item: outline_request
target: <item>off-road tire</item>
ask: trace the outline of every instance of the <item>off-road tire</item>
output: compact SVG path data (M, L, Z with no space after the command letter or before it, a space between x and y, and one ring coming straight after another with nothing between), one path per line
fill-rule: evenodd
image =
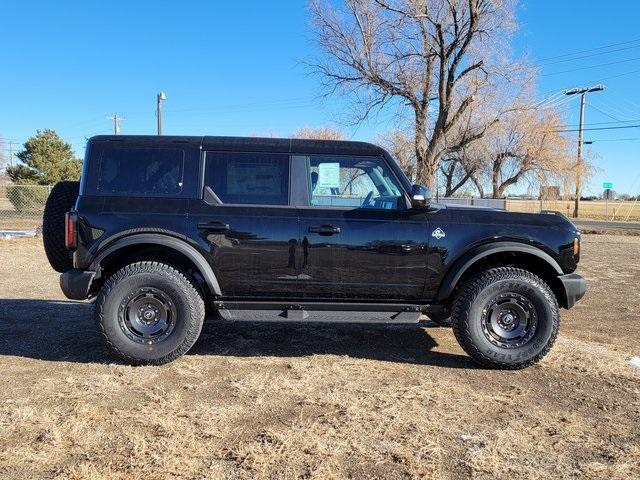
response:
M205 315L205 309L202 297L191 278L169 265L157 262L144 261L127 265L109 277L101 289L94 306L94 320L110 351L117 357L127 363L135 365L161 365L172 361L186 353L195 343L200 335ZM175 310L174 327L167 336L156 343L148 344L132 337L131 331L125 325L127 316L123 314L123 304L132 293L141 289L162 292Z
M44 247L47 258L52 268L58 272L63 273L73 268L73 264L70 253L65 246L65 214L74 207L79 191L79 182L67 181L57 183L52 189L47 199L44 210L42 231Z
M555 295L543 280L529 271L512 267L499 267L476 274L465 281L454 300L452 310L453 329L457 340L463 349L477 362L486 367L504 369L521 369L536 363L548 353L556 339L560 321L558 305ZM501 295L514 295L524 297L531 305L537 318L537 323L530 339L522 344L509 347L493 344L483 326L487 313L487 308Z

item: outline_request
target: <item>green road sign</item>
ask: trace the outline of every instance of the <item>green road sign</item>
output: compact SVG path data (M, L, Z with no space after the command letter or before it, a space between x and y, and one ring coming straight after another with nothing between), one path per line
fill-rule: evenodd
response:
M611 182L604 182L603 185L603 189L613 189L613 183Z

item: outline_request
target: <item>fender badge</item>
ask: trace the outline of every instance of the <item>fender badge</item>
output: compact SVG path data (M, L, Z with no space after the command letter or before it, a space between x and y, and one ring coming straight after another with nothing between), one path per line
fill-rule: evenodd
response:
M432 237L433 237L439 240L440 239L445 237L446 235L444 231L440 228L438 226L432 233Z

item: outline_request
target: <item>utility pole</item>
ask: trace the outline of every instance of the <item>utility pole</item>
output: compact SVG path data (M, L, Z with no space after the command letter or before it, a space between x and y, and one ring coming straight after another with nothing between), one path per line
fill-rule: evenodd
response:
M157 94L157 134L158 136L162 135L162 101L166 100L166 96L165 92L161 91Z
M13 145L16 144L17 146L17 142L12 141L8 141L9 149L9 163L10 167L13 167Z
M108 120L113 121L114 125L114 135L119 135L120 133L120 121L125 120L127 118L119 116L116 112L114 115L110 117L106 117Z
M578 144L576 168L576 185L574 207L573 217L578 218L580 200L582 185L582 173L583 163L582 156L583 134L584 114L586 99L586 94L593 92L604 90L604 86L600 84L590 87L576 88L565 91L565 95L575 95L579 94L581 98L578 140Z

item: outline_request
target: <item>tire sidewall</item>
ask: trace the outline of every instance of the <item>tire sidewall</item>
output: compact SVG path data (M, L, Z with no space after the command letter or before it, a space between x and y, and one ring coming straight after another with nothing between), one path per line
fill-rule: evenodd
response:
M101 314L98 319L103 332L111 346L116 352L130 361L143 363L160 361L175 354L180 355L188 350L199 334L202 326L202 321L199 317L195 303L191 300L193 295L192 286L183 278L158 272L144 271L119 278L114 282L109 291L104 297L102 305ZM158 289L168 296L175 308L176 314L174 330L168 336L157 343L147 344L137 342L129 338L124 332L119 315L120 306L123 299L133 291L143 287L152 287Z
M469 339L482 354L493 362L504 364L520 364L535 358L543 352L554 338L557 327L558 316L557 307L546 291L544 287L531 279L521 276L513 276L512 278L499 280L483 286L475 297L471 300L465 320L467 324L465 329L469 335ZM482 327L482 313L487 304L499 294L509 292L519 294L527 298L536 310L537 320L536 330L532 338L522 346L510 348L497 346L486 337Z
M65 214L74 207L79 193L79 182L69 181L66 181L55 184L48 197L44 208L42 229L43 241L46 256L53 269L60 273L65 272L73 268L73 263L71 255L67 249L65 243Z

